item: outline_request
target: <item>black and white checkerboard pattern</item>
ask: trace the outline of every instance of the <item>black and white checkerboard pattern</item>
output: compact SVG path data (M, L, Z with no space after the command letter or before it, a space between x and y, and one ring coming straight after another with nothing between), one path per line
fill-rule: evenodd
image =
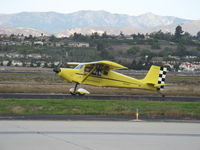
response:
M160 66L160 71L158 80L158 84L165 84L165 80L167 71L167 68L161 67ZM161 86L157 87L157 90L159 91L164 89L164 86Z

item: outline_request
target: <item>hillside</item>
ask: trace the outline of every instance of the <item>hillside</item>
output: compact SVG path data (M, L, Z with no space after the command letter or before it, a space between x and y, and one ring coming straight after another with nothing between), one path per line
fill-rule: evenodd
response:
M101 34L105 32L112 35L117 35L121 32L122 32L126 35L128 35L140 33L146 34L147 33L157 32L157 31L161 30L165 33L170 32L170 33L174 33L175 29L177 26L177 24L171 24L173 25L160 26L152 28L145 29L140 27L131 26L127 27L86 27L69 29L61 31L55 34L58 37L67 37L71 35L76 32L76 33L80 33L85 35L94 33L95 32ZM181 23L181 25L184 31L189 33L193 35L196 35L200 30L200 20L195 20L197 21L193 21Z
M0 34L5 34L9 35L13 34L17 35L18 34L23 34L25 36L30 36L28 35L36 36L40 36L41 34L45 35L49 35L47 32L43 31L30 28L24 28L20 27L16 28L12 27L4 27L0 26Z
M33 28L38 30L42 30L51 33L55 33L63 30L76 28L89 27L133 27L145 29L151 29L160 26L164 26L174 24L178 24L186 22L191 21L191 20L184 19L171 16L161 16L150 13L145 14L137 16L131 16L123 14L114 14L104 11L80 11L68 14L64 14L55 12L23 12L15 14L0 14L0 26L10 27L14 27Z
M200 20L194 20L196 21L192 21L183 23L180 24L185 32L187 32L193 35L196 35L200 30ZM150 30L150 32L162 30L164 32L169 32L173 33L175 28L176 28L177 25L173 24L173 25L162 26L158 27L155 28Z

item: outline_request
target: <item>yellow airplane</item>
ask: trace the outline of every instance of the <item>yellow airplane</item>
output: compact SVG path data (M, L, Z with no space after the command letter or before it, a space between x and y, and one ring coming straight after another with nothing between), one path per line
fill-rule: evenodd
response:
M166 85L165 82L166 75L167 71L167 68L165 68L158 66L152 65L150 69L144 79L136 79L132 77L124 75L113 70L120 69L127 69L127 67L126 67L114 62L103 60L105 61L100 61L85 63L67 63L70 65L76 65L76 67L72 69L73 68L61 68L59 64L59 66L54 68L53 70L58 76L62 77L65 81L69 82L73 82L76 83L74 88L70 88L70 94L75 95L81 95L90 94L88 91L82 88L77 89L78 84L84 84L97 86L106 87L117 87L130 88L134 88L160 92L164 87Z

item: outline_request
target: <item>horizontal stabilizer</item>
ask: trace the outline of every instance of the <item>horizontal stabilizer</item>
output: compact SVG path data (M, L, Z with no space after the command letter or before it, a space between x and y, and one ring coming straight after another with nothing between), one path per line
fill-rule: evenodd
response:
M155 87L166 86L168 84L157 84L155 85L153 86Z

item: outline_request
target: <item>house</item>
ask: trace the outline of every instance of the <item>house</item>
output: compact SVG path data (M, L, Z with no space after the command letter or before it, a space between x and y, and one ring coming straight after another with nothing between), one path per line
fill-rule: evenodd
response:
M13 60L11 63L12 66L21 66L19 67L23 66L23 63L20 61Z
M180 60L180 58L181 57L177 56L168 55L168 58L177 59L175 60Z
M27 45L31 46L32 44L32 42L30 41L23 41L22 43L23 45Z
M15 53L9 53L5 55L6 57L11 58L24 58L24 55L23 54Z
M25 57L30 58L32 58L39 59L43 57L39 54L29 54Z
M59 65L60 63L61 62L57 61L53 63L55 66Z
M193 59L197 58L197 56L185 56L186 59Z
M3 61L3 66L7 66L9 62L10 61L5 60L7 61Z
M200 64L199 63L197 64L186 62L185 62L181 63L182 64L178 67L182 70L187 71L199 71L200 69Z
M31 66L31 62L25 62L25 66L30 67Z
M70 46L73 47L89 47L89 43L79 42L71 42L67 44Z
M45 35L42 33L41 36L38 36L37 39L41 41L48 41L50 37Z
M34 44L35 45L39 45L43 46L45 44L41 41L34 41L33 45Z
M40 67L45 67L45 62L43 61L41 62L40 63Z

